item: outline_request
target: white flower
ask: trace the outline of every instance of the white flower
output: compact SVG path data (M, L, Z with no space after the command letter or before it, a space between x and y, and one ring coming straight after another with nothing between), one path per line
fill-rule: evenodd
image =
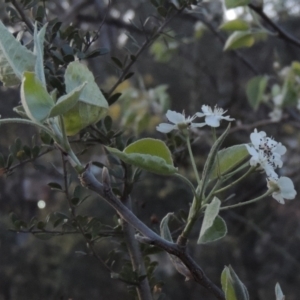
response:
M195 115L191 117L186 118L184 114L178 113L174 111L168 110L166 114L167 119L173 124L166 123L162 123L157 126L156 129L160 132L164 133L168 133L175 129L179 130L182 129L194 128L198 127L202 127L206 125L205 123L192 123L193 121L197 116Z
M279 203L283 204L285 203L284 199L290 200L294 199L297 193L295 189L294 190L294 185L291 179L287 177L280 177L279 179L273 178L268 178L267 180L267 184L269 189L274 189L276 190L272 193L272 197L278 201Z
M281 168L283 164L281 157L286 151L286 147L269 137L267 137L264 131L257 132L256 128L252 134L251 132L250 138L253 146L246 145L247 150L251 156L250 163L251 166L255 166L259 165L266 173L268 177L279 178L275 172L274 168Z
M278 176L275 171L273 166L270 162L268 158L262 150L257 150L253 147L250 146L246 144L246 147L248 151L251 156L250 163L251 166L255 166L259 165L261 169L263 169L266 173L268 177L272 177L277 178Z
M282 106L283 102L283 98L284 99L282 94L280 94L276 95L276 96L272 98L272 100L275 106L278 107Z
M277 122L281 120L282 118L282 109L283 99L284 99L282 94L279 94L272 98L274 105L273 111L269 113L269 117L270 117L272 121Z
M210 126L213 127L219 127L220 125L220 120L223 119L228 121L232 121L236 119L232 118L228 117L230 116L221 116L227 112L228 111L224 111L222 108L218 108L216 105L213 111L210 106L206 105L202 105L201 110L202 108L202 112L198 112L195 114L199 117L204 117L205 115L205 123Z
M277 107L275 107L272 112L269 113L269 117L270 117L272 121L277 122L279 122L282 118L282 109Z

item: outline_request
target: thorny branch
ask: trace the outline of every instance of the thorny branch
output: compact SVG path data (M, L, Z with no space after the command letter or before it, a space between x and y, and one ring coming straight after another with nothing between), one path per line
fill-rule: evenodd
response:
M113 207L122 218L123 219L134 227L143 236L137 236L138 240L156 246L177 257L181 260L191 273L191 277L198 283L214 294L217 299L226 300L223 291L214 284L186 251L186 247L175 243L170 242L162 238L148 227L130 210L113 194L110 184L109 174L106 168L103 169L103 183L100 183L95 177L91 171L90 165L87 165L86 169L80 176L80 178L82 185L97 193L100 197Z

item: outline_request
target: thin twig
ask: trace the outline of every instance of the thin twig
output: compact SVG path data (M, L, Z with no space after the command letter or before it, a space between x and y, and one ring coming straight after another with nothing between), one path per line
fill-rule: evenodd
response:
M210 22L203 16L198 16L190 15L184 14L186 15L181 15L181 18L184 19L191 21L199 21L203 23L217 38L221 43L223 45L225 44L226 40L226 38L213 26L211 22ZM232 50L232 53L250 70L256 75L260 74L261 73L257 68L252 65L250 61L246 58L239 52L236 50Z
M119 215L132 226L144 236L135 236L141 241L158 247L173 255L177 256L185 265L191 273L194 280L215 295L216 299L225 300L224 292L212 282L187 252L185 247L172 242L170 242L162 238L148 227L119 200L113 193L111 187L104 182L101 184L95 177L91 171L90 165L88 165L83 173L80 174L80 178L82 185L97 193L105 201L116 210Z
M111 273L113 273L109 266L102 259L97 252L94 247L94 243L87 237L86 233L81 225L78 221L76 217L76 212L75 208L72 204L68 189L67 171L65 155L61 152L62 159L64 182L65 193L68 203L72 219L76 224L79 231L81 233L93 254L107 270Z
M36 159L54 150L56 148L52 147L48 149L41 153L36 156L37 157L27 159L20 162L21 163L15 164L15 165L11 167L6 169L5 172L6 173L8 173L21 166L27 163L35 161Z
M231 134L235 132L244 130L245 131L249 131L251 130L259 127L268 125L273 124L279 124L279 122L278 121L274 121L270 119L265 119L267 120L263 120L250 124L244 124L236 126L231 129L230 128L229 134Z
M252 4L249 4L248 7L252 10L256 12L268 25L270 25L273 30L277 33L278 37L298 47L300 47L300 41L293 36L282 28L272 20L266 15L261 7L258 7Z
M121 75L113 86L109 91L107 96L110 97L117 87L123 80L126 75L132 66L137 60L142 53L160 36L163 31L163 30L171 21L177 14L181 13L183 9L181 9L176 11L172 16L166 19L165 20L160 26L157 30L155 34L150 38L147 38L139 49L134 55L134 59L131 58L130 62L127 65L122 71Z
M105 23L105 21L107 18L111 5L111 1L109 0L109 2L104 16L100 24L96 33L95 34L95 35L91 41L86 44L84 49L83 52L84 53L88 50L91 45L92 44L99 38L99 34L102 28Z
M11 2L18 12L20 16L23 21L27 26L30 32L33 34L34 30L34 27L32 23L29 18L27 18L26 14L25 16L24 10L19 4L16 0L11 0Z
M41 230L21 230L9 229L9 231L11 231L19 233L24 233L39 234L43 233L50 234L54 235L59 236L67 234L81 234L81 232L77 231L72 231L54 230L49 230L45 229ZM103 237L107 237L116 236L122 235L122 232L110 231L99 231L98 234L99 238ZM95 238L92 240L94 241L97 239Z
M131 261L133 271L137 272L139 276L145 276L145 278L139 282L136 288L139 300L152 300L152 295L151 290L147 276L147 273L139 243L135 238L135 228L129 223L122 219L122 224L124 235L124 237L128 251ZM131 190L130 185L130 180L127 166L123 163L124 171L124 188L123 190L122 201L128 209L132 210L131 204L131 200L129 195ZM104 176L110 176L107 172ZM103 171L105 172L108 170L106 169Z

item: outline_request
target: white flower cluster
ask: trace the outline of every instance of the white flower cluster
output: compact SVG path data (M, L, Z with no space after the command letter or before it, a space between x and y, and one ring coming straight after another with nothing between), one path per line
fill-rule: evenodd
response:
M250 163L251 166L259 166L259 168L265 171L267 175L267 180L269 189L275 189L272 195L279 203L284 204L284 199L288 199L290 200L295 198L296 194L293 183L291 179L287 177L278 177L278 175L274 170L282 167L283 163L281 157L286 151L286 147L269 137L267 137L265 132L261 131L259 132L255 129L253 133L251 133L250 138L253 146L246 145L248 151L251 156Z
M198 112L191 117L185 117L185 115L183 112L182 114L174 111L168 110L166 114L167 119L174 124L164 123L159 124L156 128L159 132L165 133L169 133L173 130L180 130L193 128L202 127L208 125L212 127L216 127L220 126L220 121L223 119L227 121L233 121L234 119L227 116L222 116L227 112L220 108L215 106L214 110L208 105L201 106L202 112ZM205 122L201 123L192 123L198 117L205 117Z

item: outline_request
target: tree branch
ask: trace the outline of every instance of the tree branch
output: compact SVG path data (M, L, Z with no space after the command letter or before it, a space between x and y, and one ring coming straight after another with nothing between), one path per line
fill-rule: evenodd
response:
M184 19L191 21L199 21L203 23L217 38L221 43L223 45L225 44L226 40L226 39L204 16L197 16L185 14L186 15L181 15L181 18ZM244 57L241 53L236 50L232 50L231 52L250 70L256 75L260 74L261 72L252 65L248 59Z
M11 0L11 2L18 12L20 16L23 21L27 26L30 32L33 34L34 30L34 27L32 23L29 18L27 18L26 14L25 16L24 10L19 4L16 0Z
M262 9L262 8L256 6L252 4L249 4L248 7L255 12L277 33L278 37L294 45L295 46L300 47L300 41L298 40L282 28L274 22L266 15Z
M114 91L118 86L124 79L126 75L132 66L137 60L142 53L160 36L164 29L171 21L176 15L182 12L184 8L181 9L176 11L173 15L168 18L166 18L156 31L157 32L150 37L151 38L146 38L146 39L142 45L134 55L130 57L130 61L125 68L122 69L122 71L121 75L118 79L117 81L109 91L108 94L108 98L112 95Z
M141 251L140 246L138 242L135 238L135 231L134 227L123 219L121 219L125 242L126 244L131 261L133 271L134 271L140 276L145 276L145 278L139 281L136 287L137 292L139 300L152 300L152 295L143 258ZM124 186L122 196L122 201L126 207L130 210L132 210L130 195L131 190L130 185L130 181L128 171L128 169L125 164L123 164L124 170ZM109 174L107 168L103 168L102 176L104 182L105 180L110 187L110 179Z
M205 274L204 272L186 251L186 247L168 241L162 238L148 227L131 212L113 193L111 188L108 184L107 179L102 185L95 177L91 171L90 165L87 165L84 172L79 177L81 181L82 185L97 193L105 201L116 210L118 214L145 237L142 237L143 241L156 246L177 257L181 260L190 271L194 280L215 295L216 299L225 300L225 296L221 289L214 284Z

